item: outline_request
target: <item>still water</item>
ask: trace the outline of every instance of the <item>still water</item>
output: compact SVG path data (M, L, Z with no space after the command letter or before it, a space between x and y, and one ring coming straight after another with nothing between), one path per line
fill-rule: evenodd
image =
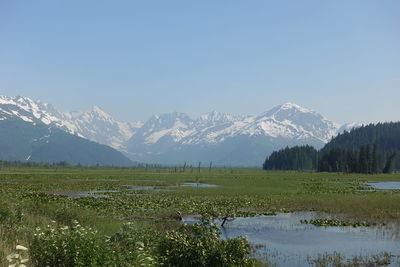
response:
M221 229L222 238L231 238L241 236L246 237L249 242L256 246L254 256L264 262L270 262L274 263L278 266L310 266L308 259L311 257L315 258L320 254L337 252L346 258L349 259L355 256L363 256L374 255L385 252L395 255L400 255L400 240L398 232L399 226L393 225L386 227L319 227L309 224L301 224L300 220L308 220L318 218L322 218L313 212L299 212L295 213L281 213L274 216L263 216L243 218L238 218L225 224L225 227ZM399 266L396 258L393 264L388 266ZM192 223L197 220L188 218L187 222Z
M365 184L369 185L375 189L386 190L400 190L400 182L370 182Z

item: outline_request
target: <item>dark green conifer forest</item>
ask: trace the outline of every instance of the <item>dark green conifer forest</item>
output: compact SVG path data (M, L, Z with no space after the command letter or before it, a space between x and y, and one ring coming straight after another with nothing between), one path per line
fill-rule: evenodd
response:
M338 135L329 142L319 151L309 146L299 146L288 148L273 152L264 162L263 167L266 170L311 170L331 172L360 173L367 173L371 174L382 173L389 173L400 168L400 122L369 124Z
M315 170L317 166L317 155L318 151L314 147L306 145L307 146L296 146L291 148L287 147L278 151L274 151L264 163L263 168L266 170Z

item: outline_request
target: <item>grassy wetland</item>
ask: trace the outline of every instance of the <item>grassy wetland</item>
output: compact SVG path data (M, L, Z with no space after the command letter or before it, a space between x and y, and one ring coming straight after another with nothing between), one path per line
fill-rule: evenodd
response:
M349 258L332 251L311 255L307 262L299 260L298 266L398 266L400 226L400 190L376 190L365 183L370 182L400 182L400 174L373 175L305 172L274 172L251 169L214 169L188 170L160 168L152 169L51 168L47 169L31 168L2 168L0 174L0 266L8 266L11 262L28 266L40 266L44 262L53 266L95 266L101 264L120 266L174 266L185 265L224 266L253 266L274 265L274 255L280 253L278 249L268 250L268 242L260 257L256 244L239 237L240 231L233 238L221 236L220 223L216 218L229 218L226 228L235 222L239 223L246 218L272 218L300 212L312 212L313 216L304 220L293 217L301 225L318 228L389 228L391 235L390 251L381 251L375 255L353 255ZM189 224L184 221L194 217L203 223ZM27 249L17 249L18 245ZM283 261L275 262L279 266Z

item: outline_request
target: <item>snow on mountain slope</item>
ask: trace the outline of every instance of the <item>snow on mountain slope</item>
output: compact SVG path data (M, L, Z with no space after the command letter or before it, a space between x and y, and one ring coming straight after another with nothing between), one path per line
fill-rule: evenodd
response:
M175 112L170 114L154 115L149 120L144 123L142 127L138 129L134 135L136 138L136 142L144 144L155 144L161 139L168 136L170 138L175 142L179 142L180 140L188 135L192 134L191 123L192 125L192 121L187 115L182 113Z
M33 101L32 99L24 97L17 97L13 98L5 96L0 96L0 120L11 118L18 118L28 122L34 123L41 122L47 125L54 125L68 132L87 139L111 146L118 149L123 149L122 144L131 137L136 130L142 126L142 122L130 123L119 122L115 120L108 114L95 105L91 110L84 112L75 112L63 113L59 112L49 104L38 101Z
M61 115L56 111L48 104L43 103L39 101L33 101L32 99L18 96L14 98L9 97L0 95L0 116L3 118L7 118L16 117L28 122L32 122L32 123L40 121L47 125L54 123L61 127L60 120L56 117Z
M257 116L235 116L214 111L203 115L196 119L192 119L183 113L172 113L154 116L145 123L125 144L128 153L136 160L166 163L175 162L181 160L200 160L200 158L222 162L231 162L235 164L240 164L247 160L245 164L249 163L253 164L258 161L273 149L278 149L283 146L308 144L320 147L338 133L339 126L315 112L292 103L287 103L275 107ZM239 152L233 154L229 151Z
M215 144L235 136L267 136L275 138L280 137L291 139L300 139L315 138L322 142L326 142L337 133L338 125L324 118L317 113L291 103L287 103L276 107L258 116L236 116L220 113L214 111L203 115L199 118L194 120L182 113L175 113L165 114L151 118L132 138L137 143L143 143L149 145L154 145L162 138L168 138L175 143L184 144Z
M118 122L100 108L98 106L94 106L91 110L84 112L71 112L62 114L62 120L67 128L76 134L103 144L106 144L118 149L123 149L121 145L132 136L137 128L141 127L140 123L135 124L131 123Z
M249 147L248 155L254 152L259 154L266 153L268 148L300 144L312 144L320 147L338 133L355 127L359 124L347 124L340 127L317 113L293 103L286 103L275 107L257 116L237 116L213 111L194 119L183 113L177 112L153 116L145 122L127 123L118 121L97 106L85 112L73 112L61 113L48 104L22 97L14 97L0 96L0 121L13 118L17 118L32 123L42 122L51 127L55 126L75 135L114 147L131 155L134 160L146 159L150 160L162 160L170 157L171 153L183 153L182 158L188 153L195 157L200 154L205 158L211 157L217 154L222 157L227 157L231 150ZM151 157L157 155L157 159Z
M292 103L288 103L277 106L255 118L254 122L247 125L240 131L240 134L249 135L265 135L273 137L284 137L294 139L304 139L312 137L316 138L325 143L329 141L332 136L336 135L339 127L339 125L328 120L317 113Z

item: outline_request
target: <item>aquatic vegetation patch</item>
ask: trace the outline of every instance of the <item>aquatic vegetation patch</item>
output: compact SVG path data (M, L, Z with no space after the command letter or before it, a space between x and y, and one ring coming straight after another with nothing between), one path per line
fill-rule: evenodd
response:
M310 265L317 267L323 267L327 266L338 267L363 267L368 266L372 267L379 266L386 266L395 263L397 257L389 253L385 252L379 254L366 256L355 256L351 258L347 258L339 253L336 252L332 253L327 253L321 254L314 258L309 258L308 261Z
M330 226L339 227L362 227L379 226L383 226L386 224L380 223L368 222L364 221L360 221L354 222L344 221L333 219L311 219L309 220L301 220L299 221L303 224L311 224L320 227L326 227Z

